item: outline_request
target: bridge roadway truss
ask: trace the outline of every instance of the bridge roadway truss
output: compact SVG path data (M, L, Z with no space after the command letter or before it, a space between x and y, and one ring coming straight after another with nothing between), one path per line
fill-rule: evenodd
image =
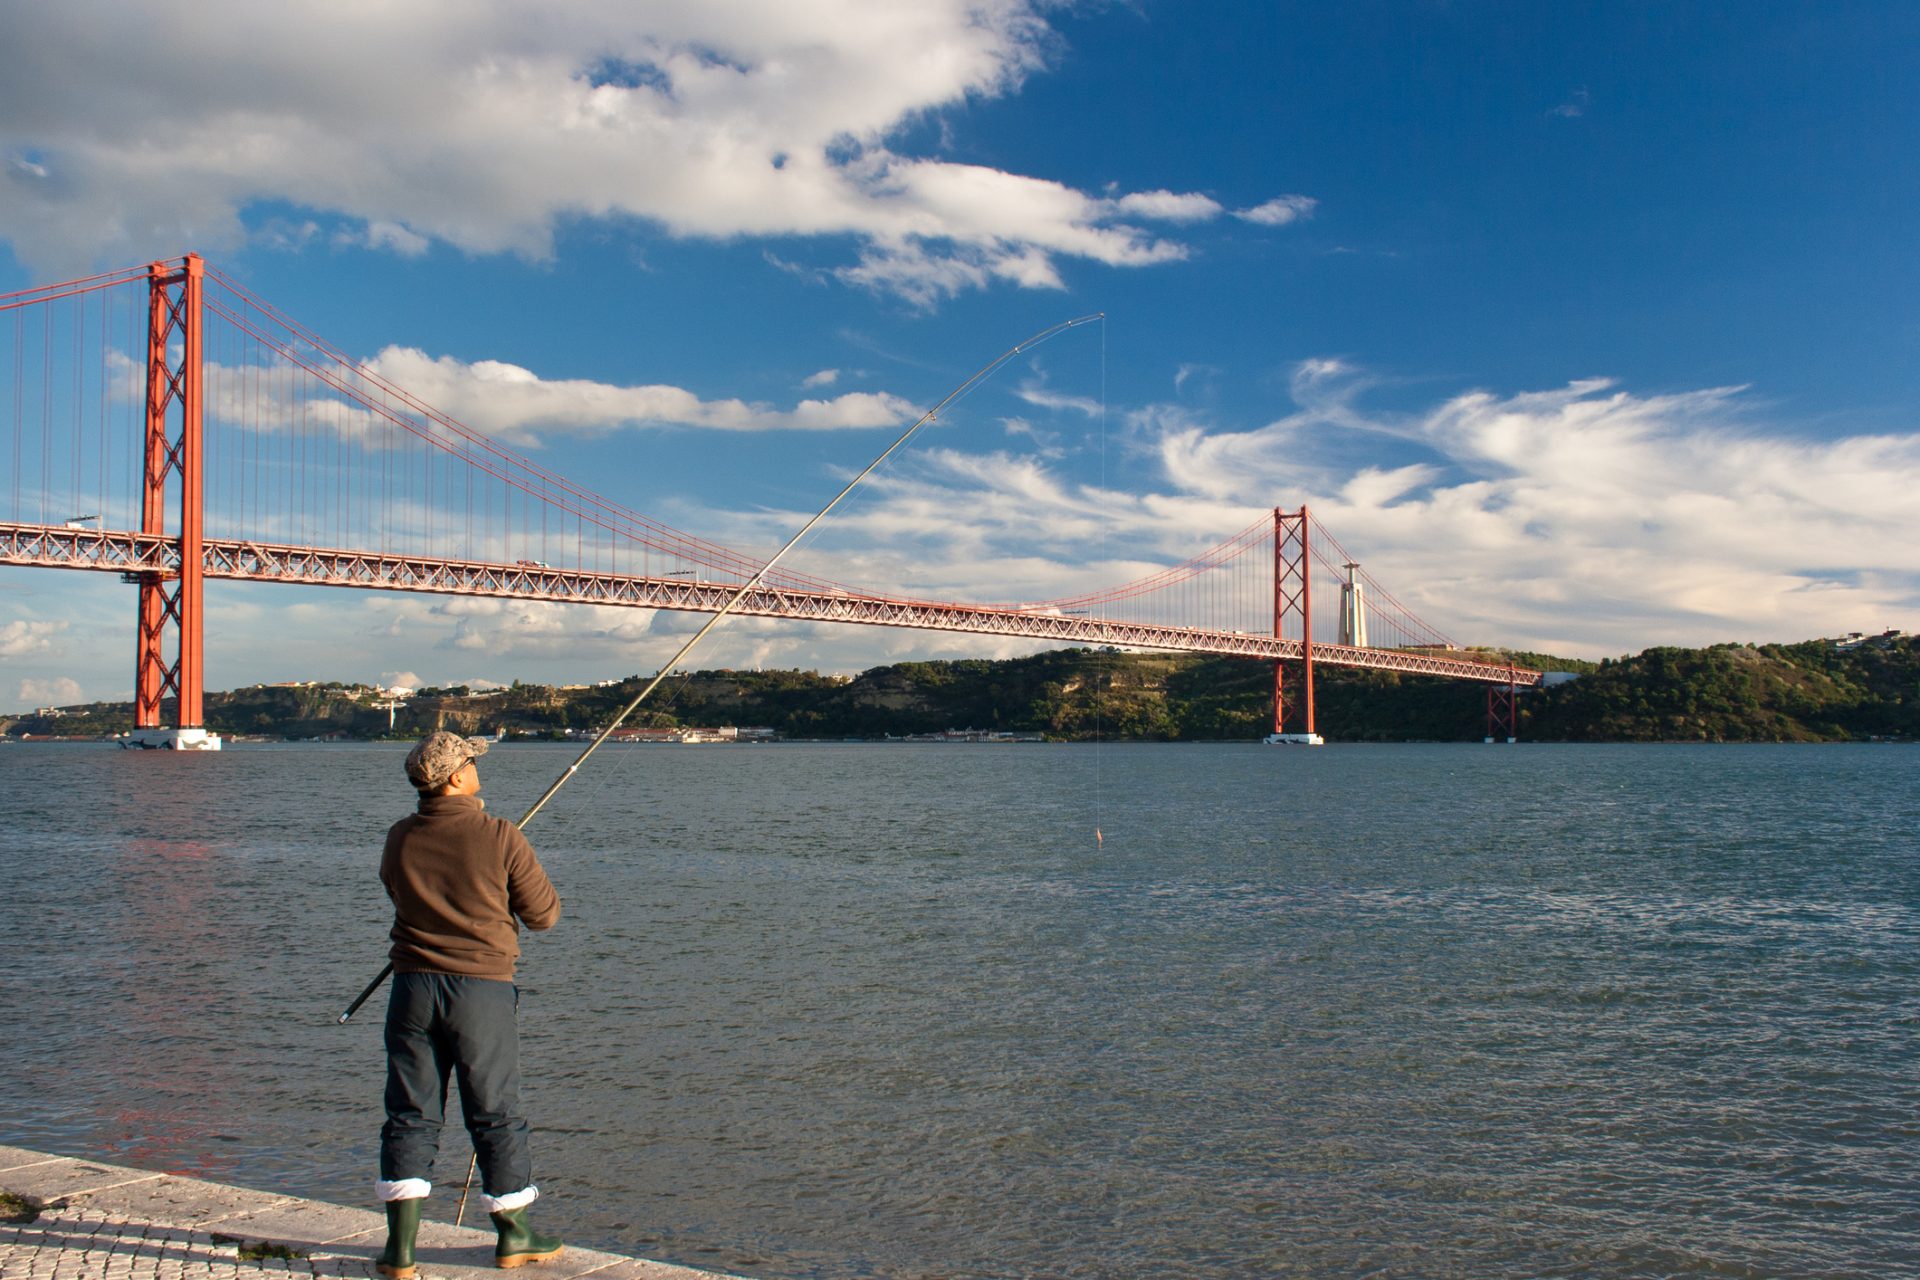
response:
M202 540L203 574L216 579L450 594L714 613L738 590L738 585L514 564L292 546L209 537ZM971 633L1275 660L1303 657L1302 641L1265 635L1110 620L1011 606L974 605L763 586L747 594L733 613L832 623ZM162 534L0 522L0 564L167 575L179 574L179 541ZM1492 685L1531 686L1541 681L1540 673L1427 652L1314 643L1311 654L1316 663L1463 679Z

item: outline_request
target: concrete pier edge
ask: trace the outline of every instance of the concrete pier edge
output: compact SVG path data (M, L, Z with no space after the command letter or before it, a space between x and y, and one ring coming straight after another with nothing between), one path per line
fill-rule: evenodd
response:
M30 1207L31 1216L0 1211L0 1280L232 1280L266 1271L280 1274L357 1280L375 1276L372 1263L385 1242L385 1220L381 1212L0 1145L0 1191ZM525 1280L732 1280L719 1273L569 1246L559 1258L514 1273ZM423 1221L416 1250L420 1280L473 1280L500 1275L492 1263L493 1232Z

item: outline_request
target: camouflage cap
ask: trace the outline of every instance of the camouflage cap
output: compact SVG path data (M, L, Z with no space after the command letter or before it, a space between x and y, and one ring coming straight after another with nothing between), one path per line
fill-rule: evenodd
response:
M463 737L448 731L437 731L430 734L411 750L406 759L406 770L413 787L423 790L443 785L467 762L486 753L490 744L484 739Z

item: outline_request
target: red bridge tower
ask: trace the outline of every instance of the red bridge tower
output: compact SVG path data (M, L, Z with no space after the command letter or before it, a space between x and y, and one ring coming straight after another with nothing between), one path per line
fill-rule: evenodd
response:
M1285 660L1274 660L1273 731L1264 741L1272 745L1321 745L1325 740L1315 732L1313 654L1311 626L1309 512L1304 504L1297 513L1274 509L1274 587L1273 636L1282 638L1288 617L1298 615L1302 648L1300 692L1293 707L1289 704L1284 679ZM1299 710L1300 730L1288 733L1289 710Z
M178 499L177 569L144 571L132 576L139 586L135 678L135 727L126 745L175 749L219 749L221 739L203 728L203 618L202 311L203 261L199 255L150 264L143 480L142 533L167 535L168 487L176 488ZM170 693L175 699L174 725L164 726L162 702ZM174 661L168 663L164 645L170 629L175 634Z

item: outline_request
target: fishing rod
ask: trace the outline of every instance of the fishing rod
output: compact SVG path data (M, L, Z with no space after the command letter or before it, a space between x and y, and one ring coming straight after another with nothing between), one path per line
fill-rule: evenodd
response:
M1018 343L982 367L919 418L847 484L746 581L678 651L573 762L560 774L515 825L523 830L598 749L685 658L745 597L758 588L775 565L854 489L908 441L923 426L938 419L939 414L1013 358L1063 332L1105 317L1103 311L1060 322ZM337 1022L344 1025L394 971L390 961L340 1015Z

